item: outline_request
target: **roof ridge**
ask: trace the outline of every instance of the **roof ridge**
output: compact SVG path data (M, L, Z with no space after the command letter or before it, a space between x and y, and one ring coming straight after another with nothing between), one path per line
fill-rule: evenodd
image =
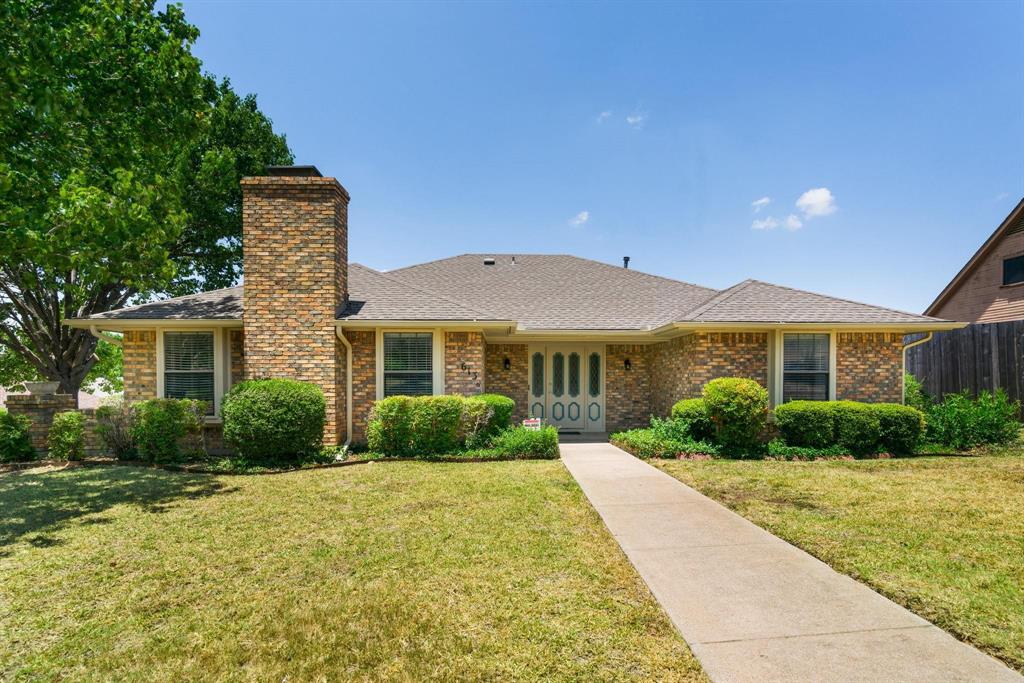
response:
M479 310L462 302L442 294L417 286L412 285L398 278L392 277L387 273L376 271L360 264L356 264L371 272L375 275L402 286L408 289L439 298L456 305L465 310L483 316L487 319L499 320L499 319L494 313Z
M934 321L949 322L944 319L934 317L902 310L831 295L797 288L754 279L750 279L746 282L762 284L786 290L830 299L847 303L886 311L903 315L907 315L919 318L927 318Z
M748 278L725 289L719 291L717 295L713 296L702 304L686 313L687 319L694 320L701 315L710 311L720 305L755 281Z
M127 311L155 304L161 304L174 301L179 301L209 294L243 287L243 282L236 285L197 292L190 294L182 295L175 297L170 297L131 305L109 311L104 311L96 315L116 311Z
M554 256L563 256L609 268L626 271L643 276L698 288L714 292L718 292L719 290L690 282L651 273L641 270L626 268L607 263L593 259L578 256L571 254L551 254Z

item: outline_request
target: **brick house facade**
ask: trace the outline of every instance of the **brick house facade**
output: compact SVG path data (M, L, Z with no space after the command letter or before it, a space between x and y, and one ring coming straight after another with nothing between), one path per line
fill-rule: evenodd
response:
M609 431L646 424L652 415L667 416L675 400L698 395L705 382L723 376L746 376L768 387L774 403L791 398L790 382L825 399L901 401L904 333L956 328L958 324L749 280L721 291L570 256L469 254L385 272L348 262L348 193L335 179L322 177L313 167L288 167L242 181L245 285L115 311L67 323L71 325L123 332L125 395L131 401L167 394L165 348L171 332L189 331L210 344L216 400L243 378L290 377L319 384L328 403L327 443L363 442L373 402L394 391L472 394L493 391L515 400L514 421L534 414L566 430ZM793 354L816 348L817 376L791 378ZM217 418L210 418L208 442L216 442Z

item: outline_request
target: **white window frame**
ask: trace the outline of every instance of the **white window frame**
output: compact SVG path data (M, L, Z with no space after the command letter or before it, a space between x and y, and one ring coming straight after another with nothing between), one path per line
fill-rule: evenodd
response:
M772 385L770 393L773 405L782 405L783 399L784 375L784 334L829 334L829 366L828 401L836 401L837 331L833 329L809 329L789 330L781 329L775 331L772 340L773 362L769 380Z
M220 422L220 411L222 399L229 379L225 374L230 372L229 364L225 362L225 352L229 351L224 341L224 328L210 327L172 327L160 327L156 331L157 380L157 397L166 398L165 391L164 335L168 332L198 332L209 333L213 334L214 380L214 410L212 415L205 416L206 422Z
M432 395L443 395L445 391L445 334L443 328L376 328L375 343L376 389L376 399L381 401L384 397L384 334L393 333L432 333Z

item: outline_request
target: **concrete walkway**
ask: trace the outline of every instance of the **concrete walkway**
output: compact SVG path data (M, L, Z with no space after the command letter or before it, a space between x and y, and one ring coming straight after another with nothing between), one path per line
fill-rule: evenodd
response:
M563 461L693 651L713 681L1024 681L1014 671L786 542L765 531L661 471L606 443L565 443L561 447Z

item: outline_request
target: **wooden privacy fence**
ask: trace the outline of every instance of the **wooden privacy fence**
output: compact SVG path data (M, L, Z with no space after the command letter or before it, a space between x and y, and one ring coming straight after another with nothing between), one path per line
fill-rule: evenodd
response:
M966 390L976 395L979 391L1003 388L1012 400L1024 400L1024 362L1021 357L1024 344L1024 321L1010 321L1001 323L973 324L958 330L936 333L930 342L909 349L906 353L906 370L921 381L926 391L936 398ZM907 342L921 338L922 334L907 338Z

